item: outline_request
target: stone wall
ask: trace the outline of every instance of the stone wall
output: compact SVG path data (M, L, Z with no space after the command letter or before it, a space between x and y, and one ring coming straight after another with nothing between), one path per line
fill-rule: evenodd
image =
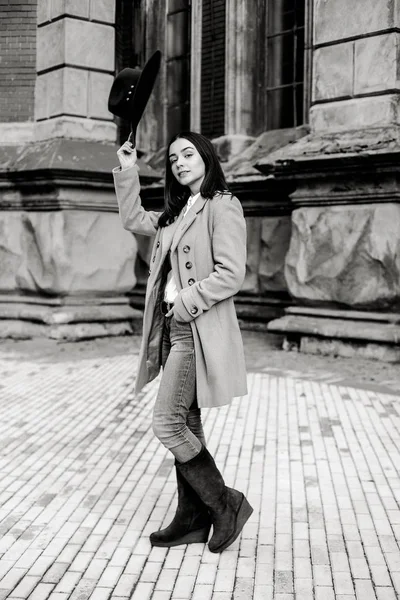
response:
M398 30L400 15L395 0L334 0L314 0L313 103L310 115L312 129L317 132L326 131L335 131L387 125L391 123L399 123L399 80L398 75L399 35Z
M339 306L372 310L400 310L400 205L393 203L355 206L309 207L295 210L292 217L292 233L289 251L286 258L285 274L288 286L292 295L297 301L314 305L335 304Z

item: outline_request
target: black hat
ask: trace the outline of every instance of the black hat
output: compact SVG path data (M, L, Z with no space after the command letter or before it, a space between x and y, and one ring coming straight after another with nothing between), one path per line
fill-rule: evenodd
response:
M128 121L130 121L133 141L135 136L137 126L141 118L155 83L160 66L161 56L161 52L157 50L150 58L145 65L143 69L137 68L125 68L119 72L114 81L111 88L108 101L108 108L111 113Z

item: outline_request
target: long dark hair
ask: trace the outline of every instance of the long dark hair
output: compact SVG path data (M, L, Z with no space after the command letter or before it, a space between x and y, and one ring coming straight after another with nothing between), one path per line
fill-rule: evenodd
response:
M188 131L177 134L170 141L167 147L165 162L165 205L163 213L160 215L158 223L161 228L172 223L176 218L186 203L190 195L190 189L186 186L182 185L177 181L172 172L169 156L170 145L177 140L182 138L186 139L193 144L199 153L205 165L205 176L202 182L200 190L201 196L208 199L212 199L217 192L224 192L229 191L222 168L215 150L211 142L205 137L198 133Z

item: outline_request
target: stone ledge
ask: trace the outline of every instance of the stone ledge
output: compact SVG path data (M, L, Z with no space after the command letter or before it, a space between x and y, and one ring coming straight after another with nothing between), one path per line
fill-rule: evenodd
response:
M142 321L142 312L131 307L127 304L91 305L82 305L55 307L26 303L10 303L0 302L0 320L16 320L37 322L47 325L58 325L74 323L110 322L123 321L128 320Z
M357 357L370 359L393 363L400 363L400 348L386 344L370 343L361 344L361 343L356 344L348 341L329 339L322 339L317 337L307 336L303 336L300 342L300 351L306 354L329 356L339 356L345 358L350 358Z
M400 126L391 126L322 134L311 133L294 142L277 149L266 155L254 166L265 174L270 174L274 171L274 167L280 170L290 170L303 164L305 169L306 164L314 164L314 170L318 164L327 164L335 158L339 159L355 157L365 158L400 152Z
M318 336L325 338L334 338L350 340L358 340L366 342L379 342L391 344L400 344L400 325L393 323L383 323L367 321L323 317L286 314L285 316L271 322L267 328L272 332L276 332L305 335Z
M47 325L43 324L10 319L0 320L0 339L8 338L13 339L23 340L35 338L47 338L62 341L68 341L72 342L102 337L129 335L140 335L141 331L141 326L135 321L78 323L57 325Z
M283 317L271 321L267 326L267 330L272 333L284 335L283 349L288 350L294 349L306 353L348 357L357 356L390 362L400 362L400 315L393 315L386 323L382 313L377 314L375 319L367 316L363 320L361 313L352 319L350 315L351 311L344 311L344 318L339 318L340 311L327 311L325 313L334 312L338 315L334 319L332 315L325 317L309 308L309 314L296 314L296 307L289 307Z
M118 147L115 143L103 143L85 140L56 138L51 140L38 141L18 146L0 146L0 174L3 173L14 181L30 183L34 179L40 179L51 174L68 179L81 181L86 178L89 182L107 181L112 185L112 169L118 165L117 153ZM138 162L140 178L147 182L159 181L162 175L153 169L139 157Z
M42 337L54 339L72 341L110 336L142 334L143 311L131 307L126 296L104 297L83 296L51 297L10 295L0 295L0 338L27 339Z

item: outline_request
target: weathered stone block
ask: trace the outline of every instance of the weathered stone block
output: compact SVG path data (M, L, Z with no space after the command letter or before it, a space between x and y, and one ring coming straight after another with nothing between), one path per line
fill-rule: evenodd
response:
M259 273L260 289L263 293L270 291L287 291L287 287L284 274L285 257L289 248L291 233L291 216L283 216L281 217L267 217L262 219L261 232L261 244Z
M83 69L65 68L63 70L63 98L62 111L56 111L52 114L65 114L81 116L88 116L88 87L89 73Z
M36 141L46 140L56 138L66 138L80 140L87 140L103 142L115 142L117 138L117 130L115 122L77 117L62 116L48 120L39 121L35 124L34 137Z
M395 0L314 0L314 14L313 18L314 26L314 43L319 44L350 37L358 35L362 35L395 26L397 23L397 17L394 10Z
M89 72L88 83L88 116L91 117L105 119L112 121L114 117L108 110L108 97L113 80L113 76L102 73L93 72Z
M355 94L370 93L383 90L392 89L399 89L399 77L398 79L400 55L399 50L400 45L399 42L400 38L398 33L387 34L355 41L355 75L354 90Z
M374 205L319 207L306 207L295 210L292 215L292 233L290 247L286 257L285 273L287 285L292 296L302 302L322 302L337 303L355 308L382 309L390 309L400 305L400 208L398 204L387 203Z
M115 66L114 61L114 27L100 24L69 19L65 19L66 23L66 62L73 65L104 70L114 73Z
M246 217L247 231L247 252L246 275L244 283L241 292L260 294L271 292L287 291L284 273L285 256L289 247L291 224L290 215L280 217Z
M37 16L38 24L41 24L65 14L71 15L84 18L89 18L89 0L38 0Z
M17 212L12 211L8 213L0 213L0 237L1 241L0 248L0 291L13 291L16 287L16 274L21 262L23 252L22 248L23 232L22 222L20 216ZM3 215L8 215L5 219Z
M260 256L261 248L261 219L258 217L246 217L247 235L247 251L246 274L244 283L241 289L242 292L253 293L258 294L260 290L259 281Z
M56 295L74 295L88 293L106 293L123 294L132 289L136 282L134 274L134 263L136 255L136 242L134 236L123 230L117 213L78 211L72 211L19 213L9 212L0 212L0 229L3 241L0 256L0 291L17 291Z
M354 41L327 47L320 48L315 50L313 55L314 59L313 71L314 75L313 82L313 99L317 100L335 98L343 96L350 96L353 92L354 66Z
M47 21L49 18L48 14L49 10L49 4L50 0L38 0L37 3L37 23L40 24Z
M87 116L88 104L88 72L81 69L75 69L66 67L38 75L35 98L35 114L36 118L49 118L58 115L66 114L70 115Z
M388 95L362 98L358 98L326 103L313 106L310 111L310 123L312 131L317 133L355 130L370 127L379 127L397 124L399 123L399 97L393 93Z
M38 72L66 63L70 65L98 69L114 73L114 28L106 25L81 20L66 18L38 28L37 65Z
M47 119L49 114L48 99L48 74L37 75L35 91L35 120Z
M115 0L90 0L90 19L101 21L114 24L115 20Z
M65 20L60 20L37 29L37 71L40 72L43 70L65 63Z

